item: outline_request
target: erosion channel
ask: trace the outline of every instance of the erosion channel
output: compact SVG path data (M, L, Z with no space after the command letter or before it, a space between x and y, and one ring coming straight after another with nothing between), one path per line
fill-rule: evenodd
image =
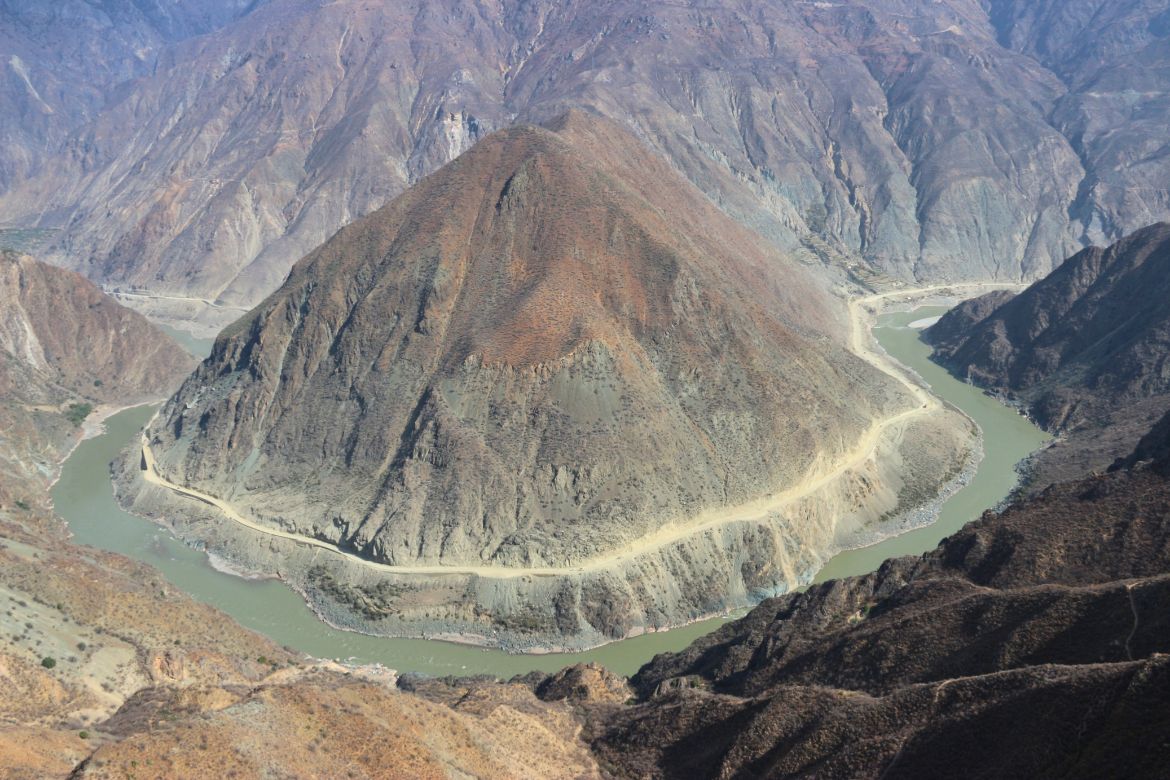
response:
M66 462L52 493L57 512L66 519L77 541L136 558L159 569L175 586L231 615L240 623L294 649L318 657L339 659L356 663L379 663L399 671L444 675L490 674L504 678L536 669L554 671L577 662L594 661L628 676L659 652L678 650L727 619L717 618L674 629L627 639L578 654L516 655L501 651L420 639L387 639L334 629L321 622L298 595L278 581L241 578L215 569L203 552L184 545L159 526L119 509L113 498L107 465L152 416L153 408L144 406L123 411L106 420L105 433L81 443ZM944 307L922 307L881 317L873 333L887 353L922 376L936 395L967 413L983 430L985 456L971 482L946 500L935 523L864 548L839 553L816 576L817 581L871 571L887 557L925 552L983 511L998 504L1016 484L1015 465L1044 442L1046 435L1010 408L955 379L929 360L929 349L908 323L942 313Z

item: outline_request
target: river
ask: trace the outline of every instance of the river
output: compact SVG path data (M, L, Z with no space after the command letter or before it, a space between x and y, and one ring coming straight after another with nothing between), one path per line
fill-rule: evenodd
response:
M276 580L246 580L212 569L203 553L184 545L159 526L119 509L113 498L107 466L150 418L153 407L139 407L118 413L107 420L105 434L82 442L65 462L52 494L57 512L68 521L76 541L123 554L154 566L176 587L232 616L240 623L288 647L316 657L382 664L399 671L444 675L491 674L504 678L534 670L554 671L577 662L594 661L628 676L657 653L678 650L729 619L715 618L665 632L650 633L577 654L524 655L435 641L372 637L331 628L319 621L299 596ZM832 559L817 576L817 581L873 571L886 557L924 552L986 509L998 504L1015 484L1014 464L1044 443L1046 436L1014 411L953 378L928 360L929 349L906 323L944 311L935 307L884 316L873 332L887 352L919 373L939 396L968 413L984 431L986 456L973 480L945 503L938 522L865 548L843 552ZM187 348L206 355L210 342L190 339Z

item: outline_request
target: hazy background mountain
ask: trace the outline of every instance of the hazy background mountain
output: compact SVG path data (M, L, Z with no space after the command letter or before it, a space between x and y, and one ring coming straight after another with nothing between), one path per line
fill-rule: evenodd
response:
M251 305L277 286L290 265L346 223L371 211L496 128L520 121L549 119L570 106L588 106L630 128L730 214L808 262L866 266L900 278L941 279L1038 276L1088 241L1104 242L1167 215L1166 84L1170 26L1166 2L906 2L891 0L782 4L735 0L703 5L633 2L341 3L277 0L261 5L223 3L112 15L97 4L73 3L51 11L4 10L7 122L1 220L56 229L53 257L109 284ZM67 12L79 18L68 25L45 22ZM89 42L87 55L73 54L78 36Z

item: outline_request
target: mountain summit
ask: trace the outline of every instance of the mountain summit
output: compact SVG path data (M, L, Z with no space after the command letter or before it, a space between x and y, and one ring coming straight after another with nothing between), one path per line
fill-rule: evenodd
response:
M326 542L368 560L399 566L573 567L647 547L649 536L795 488L852 453L876 420L914 406L897 383L845 349L842 313L805 273L716 209L706 198L614 123L574 111L544 127L520 126L496 133L386 207L346 228L295 267L283 287L219 338L212 356L165 408L149 435L162 477L223 499L261 524ZM835 545L849 511L805 523L814 538L788 545L781 535L757 551L764 561L817 555ZM766 587L796 575L774 570ZM941 465L924 473L937 487ZM868 498L875 488L869 483L854 492Z

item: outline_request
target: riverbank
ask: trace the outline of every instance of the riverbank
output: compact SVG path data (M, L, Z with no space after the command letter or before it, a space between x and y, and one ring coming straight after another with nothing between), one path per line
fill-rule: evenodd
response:
M125 413L138 418L117 422L105 439L105 453L77 452L92 467L99 462L97 480L89 489L105 502L70 515L68 506L61 508L74 526L99 525L79 540L102 546L121 545L123 552L159 567L174 584L232 615L236 620L288 646L317 657L381 663L390 668L441 675L483 673L506 677L535 669L553 671L573 663L595 661L619 673L630 674L657 652L680 649L695 638L726 622L722 618L708 619L668 631L658 631L604 645L589 652L523 656L436 641L379 638L335 629L323 624L292 590L273 580L242 580L213 570L203 552L186 547L157 526L123 512L113 504L105 465L125 442L133 438L151 412L140 409ZM795 580L821 579L834 572L861 573L877 568L869 560L885 543L840 553L828 562L814 561L796 573ZM954 479L955 494L945 502L941 515L963 515L960 525L996 503L1003 497L989 495L977 478L962 486L963 474ZM904 355L896 343L891 357L930 373L925 348ZM926 533L914 553L931 548L945 534L941 526L928 526L903 536ZM933 513L933 507L919 507L902 527L917 526ZM993 441L988 457L997 462L1006 457ZM903 331L875 329L880 342ZM443 626L435 625L428 637L450 636ZM972 491L984 499L981 506L970 501ZM1013 413L997 405L999 413L1018 419ZM894 300L890 308L904 306L904 301ZM758 591L756 600L771 594ZM945 399L953 387L941 394Z

